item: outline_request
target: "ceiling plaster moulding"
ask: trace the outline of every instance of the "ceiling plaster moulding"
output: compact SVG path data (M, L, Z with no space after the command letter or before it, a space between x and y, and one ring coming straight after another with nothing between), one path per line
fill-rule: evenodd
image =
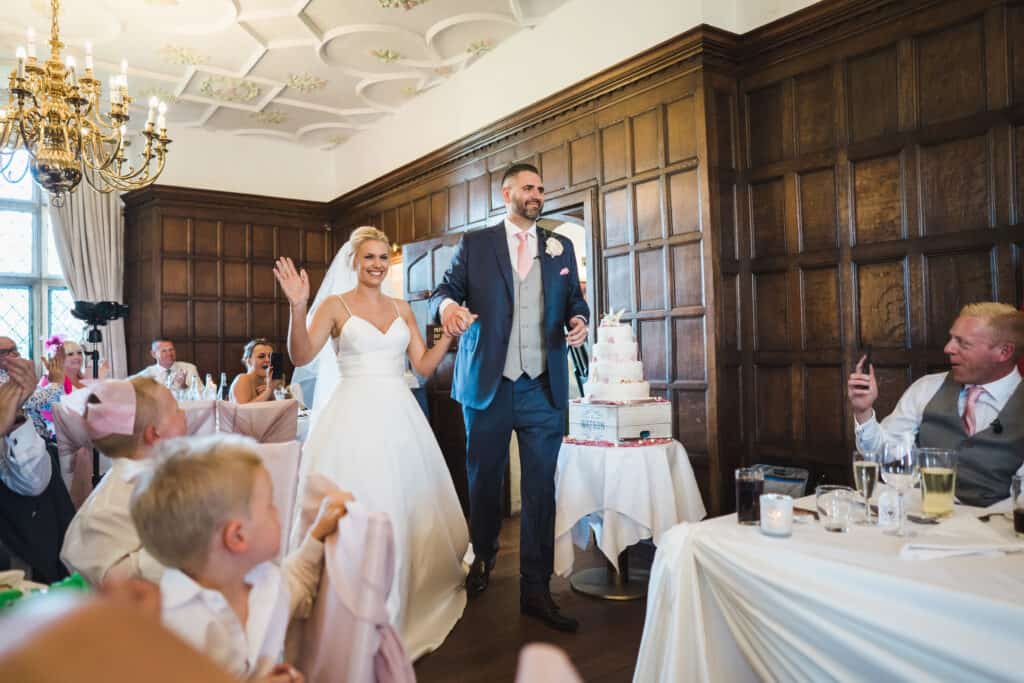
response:
M423 90L428 79L425 75L413 72L386 75L382 77L364 80L357 87L357 93L371 106L386 111L394 111L403 103Z
M320 57L329 65L340 67L347 72L355 74L372 74L394 70L389 64L374 55L374 51L392 51L398 54L401 60L409 60L427 65L433 65L439 63L441 59L419 34L395 27L379 25L343 26L327 32L319 49Z
M520 28L519 24L511 17L493 14L476 13L455 16L436 25L424 36L436 53L452 58L465 58L465 48L474 40L485 40L492 35L491 42L497 44L496 38L504 38L517 32Z
M407 9L384 8L377 0L65 0L60 16L61 36L70 55L83 62L86 40L93 43L97 75L105 84L109 75L119 72L122 57L128 59L129 93L135 98L129 130L144 124L149 96L155 96L169 104L168 120L177 128L203 128L249 134L266 125L251 117L262 112L289 111L285 121L269 125L302 145L332 146L373 125L413 97L445 81L476 61L469 44L493 48L517 30L535 25L537 19L567 0L431 0ZM38 34L37 50L45 57L50 8L48 0L0 0L0 62L8 72L15 47L25 43L25 29L31 25ZM231 128L217 126L220 111L235 112ZM370 53L375 50L393 50L385 61Z

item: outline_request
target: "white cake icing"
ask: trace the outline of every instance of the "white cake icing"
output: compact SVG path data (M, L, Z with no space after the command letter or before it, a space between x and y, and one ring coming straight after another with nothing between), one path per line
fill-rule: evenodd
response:
M620 313L605 316L598 328L597 341L593 348L593 360L590 366L588 380L584 385L584 396L595 400L616 401L640 400L650 398L650 384L643 380L643 365L638 359L638 348L631 325L621 323L619 319Z

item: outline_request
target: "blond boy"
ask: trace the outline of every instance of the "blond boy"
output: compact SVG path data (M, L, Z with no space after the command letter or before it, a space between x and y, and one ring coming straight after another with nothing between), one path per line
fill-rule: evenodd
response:
M279 552L282 525L274 502L271 478L249 438L227 435L174 441L161 448L155 468L141 477L132 498L131 513L145 548L167 567L160 583L164 624L238 677L270 676L281 671L280 660L289 619L301 609L308 610L318 586L323 562L324 538L335 531L350 494L339 494L326 497L306 538L295 552L285 558L281 569L272 562Z
M105 579L137 577L158 583L164 567L144 550L130 518L129 503L135 480L147 466L152 448L162 440L186 434L186 418L170 391L150 378L133 378L129 380L107 380L70 395L64 399L72 413L80 415L86 432L97 449L113 460L113 465L73 518L66 533L60 557L69 570L78 572L94 585L100 585Z

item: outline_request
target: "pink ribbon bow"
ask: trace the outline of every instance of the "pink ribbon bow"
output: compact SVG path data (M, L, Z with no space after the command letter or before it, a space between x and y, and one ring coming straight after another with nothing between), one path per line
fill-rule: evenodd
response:
M134 433L136 398L134 386L127 380L104 380L84 389L76 391L64 397L61 402L70 410L70 417L78 419L91 440L99 439L113 434L130 435ZM90 396L96 396L99 402L89 402Z

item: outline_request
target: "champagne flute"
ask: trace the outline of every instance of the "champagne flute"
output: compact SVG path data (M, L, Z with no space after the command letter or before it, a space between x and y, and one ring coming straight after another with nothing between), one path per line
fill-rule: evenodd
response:
M886 441L884 448L884 455L880 465L881 475L885 483L894 487L897 491L899 513L897 529L885 531L886 534L902 537L914 536L916 532L906 527L906 518L907 514L905 497L905 493L916 485L919 477L919 471L917 455L912 443L908 440L900 440Z
M866 526L873 525L877 522L872 515L870 501L877 484L880 470L877 453L863 453L859 451L853 451L853 476L855 487L864 500L864 517L855 524Z

